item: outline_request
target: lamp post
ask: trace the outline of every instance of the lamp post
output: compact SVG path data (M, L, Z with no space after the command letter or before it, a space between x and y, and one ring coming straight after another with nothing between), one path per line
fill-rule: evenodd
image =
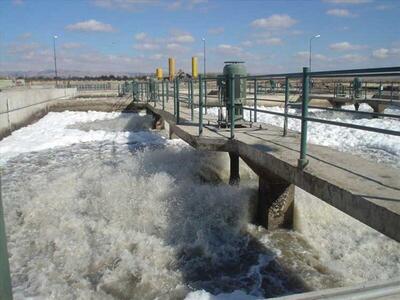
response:
M55 35L53 37L53 46L54 62L55 76L56 84L56 88L58 83L57 80L58 75L57 72L57 66L56 49L56 40L58 37L59 36Z
M311 72L312 60L312 40L316 38L320 38L321 35L319 34L317 35L316 35L310 38L309 43L309 72Z
M204 77L203 75L204 81L204 98L205 114L207 114L207 89L206 72L206 40L203 36L202 40L203 42L203 69Z

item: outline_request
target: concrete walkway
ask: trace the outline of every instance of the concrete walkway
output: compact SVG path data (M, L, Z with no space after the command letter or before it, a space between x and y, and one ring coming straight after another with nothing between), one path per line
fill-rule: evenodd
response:
M217 151L236 152L258 175L270 177L275 176L295 185L312 194L340 210L393 239L400 242L400 170L386 165L366 160L357 156L335 150L328 147L308 144L308 151L309 165L303 170L297 169L297 161L299 157L300 135L290 131L286 137L282 137L282 129L266 124L253 124L252 128L248 126L244 128L235 128L235 138L230 140L230 129L218 129L215 117L205 115L203 134L199 137L197 111L193 122L190 121L190 111L185 104L181 104L180 111L181 120L180 125L176 125L176 121L173 115L173 102L165 103L165 112L161 108L160 102L154 108L154 103L142 104L165 121L171 132L198 149Z

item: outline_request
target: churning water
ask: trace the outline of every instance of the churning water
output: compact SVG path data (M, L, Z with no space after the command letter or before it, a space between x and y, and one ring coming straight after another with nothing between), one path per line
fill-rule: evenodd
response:
M196 151L180 140L168 140L157 132L146 129L151 121L148 117L135 114L79 113L51 113L37 123L22 129L0 142L0 153L2 157L2 189L15 299L136 299L195 299L199 295L206 300L212 294L231 293L261 298L346 285L373 279L385 279L400 275L400 248L398 244L341 213L301 190L296 189L296 227L300 232L281 230L270 232L250 224L255 199L257 178L242 162L241 176L243 180L239 187L226 184L228 173L227 157L223 154ZM25 145L31 143L36 152L31 152Z

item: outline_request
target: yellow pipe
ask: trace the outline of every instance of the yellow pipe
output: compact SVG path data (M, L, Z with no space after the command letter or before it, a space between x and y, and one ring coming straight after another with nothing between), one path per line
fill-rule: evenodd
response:
M170 58L168 59L169 65L169 79L172 80L174 79L175 75L175 60L174 58Z
M162 80L163 76L163 72L162 68L157 68L156 71L156 76L158 80Z
M198 62L197 57L192 57L192 75L193 79L197 79L198 75Z

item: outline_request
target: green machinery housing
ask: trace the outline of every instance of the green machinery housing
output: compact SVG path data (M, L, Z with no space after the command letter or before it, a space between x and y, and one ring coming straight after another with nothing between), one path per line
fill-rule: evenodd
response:
M231 114L231 105L233 102L234 108L234 122L235 126L240 126L244 122L243 115L243 105L246 99L246 81L245 77L247 76L247 72L243 62L239 61L226 61L223 70L223 75L219 76L218 81L218 85L220 93L221 106L225 106L226 110L225 119L220 113L219 122L222 126L230 126ZM231 95L231 86L232 82L234 86L234 95Z

